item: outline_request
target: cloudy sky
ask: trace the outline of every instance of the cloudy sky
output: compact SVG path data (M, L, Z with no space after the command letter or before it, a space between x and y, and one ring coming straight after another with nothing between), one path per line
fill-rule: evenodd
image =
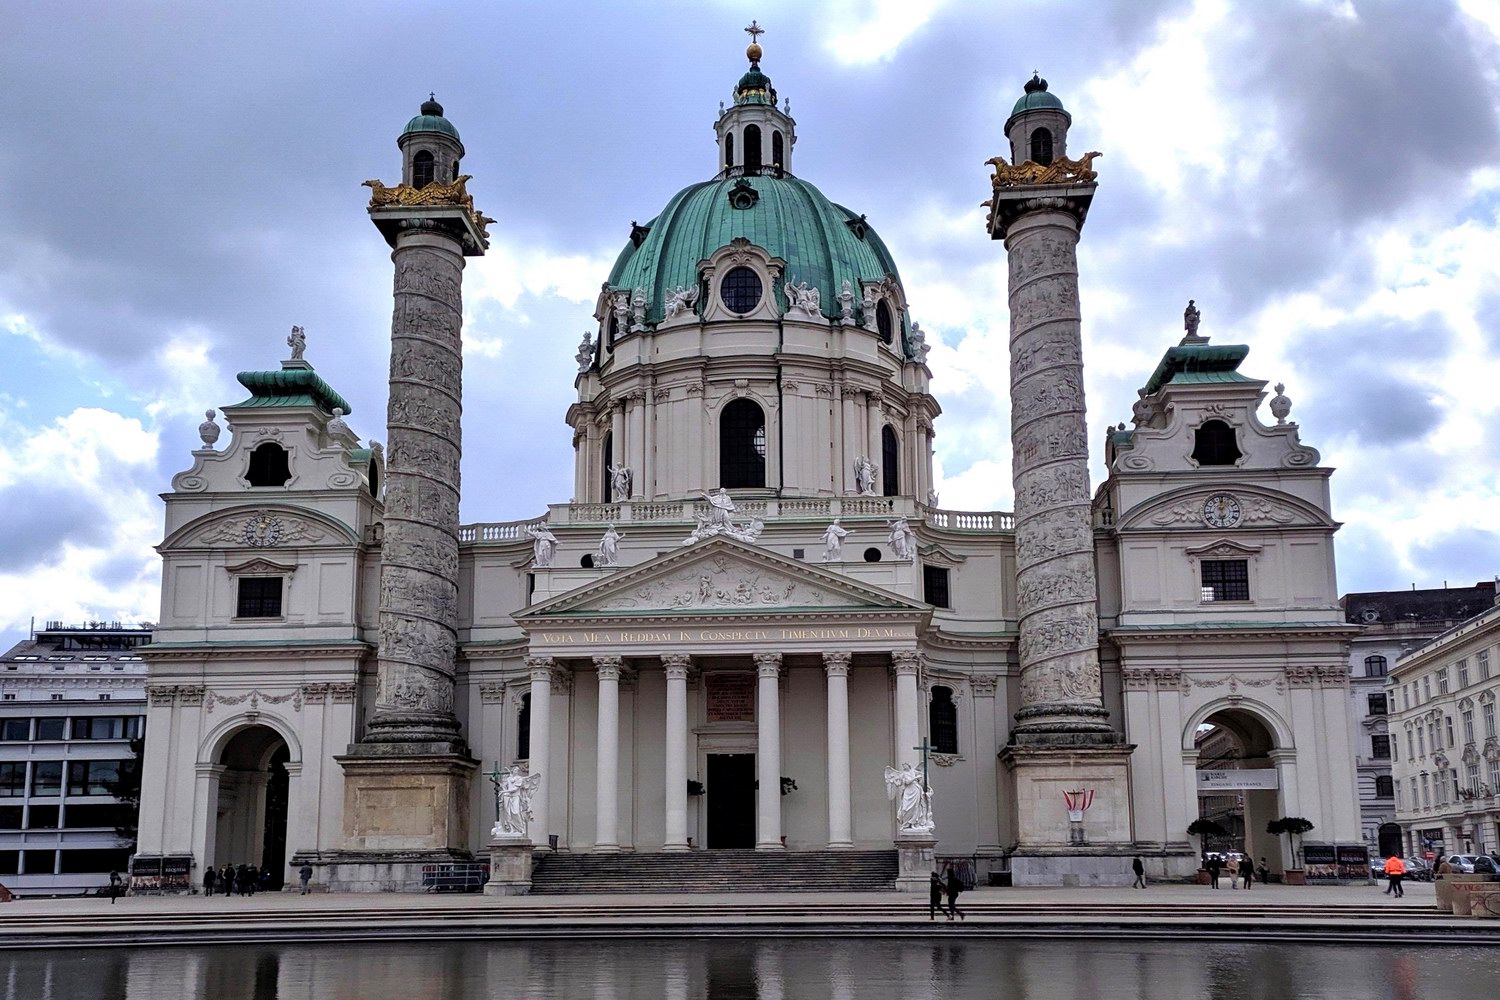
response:
M1341 591L1467 584L1500 573L1500 123L1500 3L1182 0L1050 3L943 0L579 3L566 0L412 4L131 3L6 6L0 81L10 123L0 159L0 639L8 642L31 618L156 618L162 490L188 462L203 409L242 399L235 371L276 366L292 323L307 327L310 361L352 404L355 431L382 440L390 304L388 251L365 217L363 178L399 176L395 135L431 89L463 134L477 204L496 219L491 252L466 272L465 521L514 520L570 497L572 358L598 288L634 220L649 220L676 190L713 172L715 111L743 69L744 25L754 16L767 27L764 66L799 120L798 173L872 220L896 255L916 316L931 336L943 506L970 509L1010 508L1003 250L983 235L984 160L1004 150L1003 123L1029 72L1039 68L1074 115L1072 149L1102 149L1101 180L1081 249L1091 439L1129 414L1135 390L1180 332L1184 300L1196 297L1214 341L1250 343L1247 374L1285 383L1304 437L1339 471L1334 479Z

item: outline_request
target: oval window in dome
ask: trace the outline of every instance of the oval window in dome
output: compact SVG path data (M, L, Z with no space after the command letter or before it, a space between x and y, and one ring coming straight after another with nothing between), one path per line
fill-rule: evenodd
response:
M752 312L760 302L763 292L763 286L759 275L751 268L740 266L732 269L724 275L720 287L721 298L727 308L732 312L743 315Z

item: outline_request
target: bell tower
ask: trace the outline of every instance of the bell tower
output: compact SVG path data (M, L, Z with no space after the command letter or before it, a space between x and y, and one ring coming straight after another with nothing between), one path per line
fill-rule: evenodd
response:
M373 180L369 217L391 248L395 275L389 383L386 495L380 563L377 691L364 735L339 761L345 770L344 841L349 866L337 863L328 881L341 888L420 889L422 864L469 857L469 782L475 769L455 713L462 387L462 280L466 258L486 252L488 220L475 210L459 165L464 150L457 131L435 100L428 100L396 140L402 155L402 182L392 188Z

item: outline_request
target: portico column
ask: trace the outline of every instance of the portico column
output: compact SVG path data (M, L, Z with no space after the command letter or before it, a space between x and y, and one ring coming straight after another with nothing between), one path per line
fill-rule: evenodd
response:
M556 668L556 660L552 657L528 657L526 663L530 671L530 720L528 762L528 773L539 778L531 800L532 819L528 828L534 847L548 848L549 800L550 779L548 754L550 742L550 707L553 673Z
M687 834L687 680L690 668L690 657L685 654L668 654L661 657L666 678L665 757L665 830L664 851L684 851L688 849Z
M918 678L920 670L920 656L915 650L893 651L891 657L896 684L895 697L895 736L897 745L895 756L898 766L909 764L920 766L918 747L919 735L918 696Z
M848 673L852 655L849 651L833 651L823 653L827 682L827 740L829 849L852 849L852 831L850 797L851 791L849 744Z
M782 850L780 787L781 757L779 711L779 682L782 654L778 652L760 652L754 654L758 677L758 697L757 704L758 732L757 755L758 796L757 850Z
M608 852L618 851L618 757L619 735L619 683L623 662L620 656L595 656L593 660L598 676L597 748L596 767L596 820L595 851Z

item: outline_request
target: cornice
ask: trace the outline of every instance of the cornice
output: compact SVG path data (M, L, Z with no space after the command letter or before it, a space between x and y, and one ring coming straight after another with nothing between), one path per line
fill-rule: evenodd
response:
M266 641L253 643L217 642L170 644L154 644L141 648L141 654L147 663L208 659L240 659L265 660L292 657L311 659L365 658L374 654L377 648L374 643L354 642L334 644L304 645L293 642Z

